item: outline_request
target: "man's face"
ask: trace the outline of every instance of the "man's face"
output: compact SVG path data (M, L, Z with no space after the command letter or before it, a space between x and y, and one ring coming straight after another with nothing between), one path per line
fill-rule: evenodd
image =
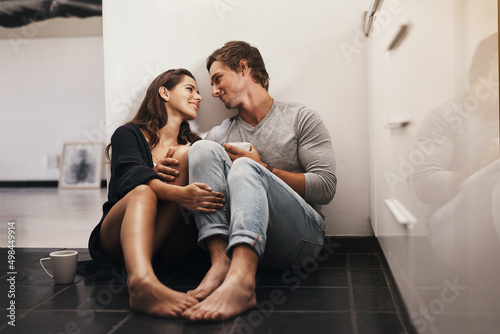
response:
M212 91L212 97L218 97L223 102L227 109L233 109L238 108L241 102L240 97L243 87L243 82L241 73L236 72L218 60L212 63L209 73L211 79Z

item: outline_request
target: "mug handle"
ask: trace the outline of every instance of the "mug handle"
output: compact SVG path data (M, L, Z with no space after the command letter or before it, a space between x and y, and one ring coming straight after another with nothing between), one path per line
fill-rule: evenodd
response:
M44 266L42 262L42 261L46 260L50 260L50 258L43 258L39 260L41 266L48 275L52 278L53 278L53 275L49 273L45 267Z

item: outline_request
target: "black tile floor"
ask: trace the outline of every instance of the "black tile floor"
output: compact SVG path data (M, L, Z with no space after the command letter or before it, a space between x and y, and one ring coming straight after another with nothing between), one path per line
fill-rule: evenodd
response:
M78 274L73 285L55 285L39 265L39 258L45 257L54 249L42 248L17 248L15 258L16 274L8 276L8 249L0 248L0 292L2 303L0 314L0 333L27 333L68 334L99 333L117 334L128 333L230 333L315 333L393 334L416 333L410 324L382 252L375 238L329 237L318 260L305 263L305 267L281 271L261 268L257 275L257 307L235 318L222 322L200 322L194 323L181 319L171 320L151 317L131 312L128 305L128 292L122 284L125 280L121 273L115 272L113 277L95 282ZM200 253L181 265L157 274L166 285L180 291L186 291L198 285L209 266L208 257ZM8 324L12 311L7 309L11 301L15 301L15 327ZM90 260L87 249L78 249L80 261ZM8 278L15 277L15 286L11 285ZM10 293L15 289L15 297Z

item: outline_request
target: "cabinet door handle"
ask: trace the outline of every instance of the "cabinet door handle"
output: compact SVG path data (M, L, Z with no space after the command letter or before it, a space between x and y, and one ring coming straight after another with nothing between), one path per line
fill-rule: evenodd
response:
M383 0L372 0L372 2L370 8L366 13L365 11L364 26L364 30L365 36L369 37L368 36L371 31L372 26L374 18L374 16L377 11L381 6L383 2Z
M417 223L417 219L397 200L393 199L386 199L385 202L386 205L389 210L398 223L404 225L408 225L409 228L413 228L413 225Z
M403 128L411 124L411 121L409 120L404 120L400 121L391 121L384 127L389 128Z

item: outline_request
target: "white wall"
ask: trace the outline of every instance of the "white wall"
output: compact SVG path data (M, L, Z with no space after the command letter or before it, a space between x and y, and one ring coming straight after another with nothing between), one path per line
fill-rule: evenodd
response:
M93 140L88 134L93 132L105 118L104 107L104 93L102 36L80 37L28 38L18 34L12 38L0 39L0 100L2 104L0 127L0 181L59 180L59 169L47 167L47 156L61 155L64 142L76 142ZM104 135L99 140L105 141Z
M184 67L190 69L196 77L204 100L197 120L192 124L195 129L203 133L233 113L228 113L218 99L211 98L211 89L204 59L214 50L230 40L245 40L258 47L263 56L271 78L270 93L274 98L307 104L315 108L326 122L333 140L337 163L338 188L336 197L330 205L324 207L328 234L343 235L371 235L372 231L368 220L368 146L366 100L366 53L364 47L358 48L353 52L346 52L346 45L352 46L355 38L360 31L363 11L368 9L369 1L318 1L298 2L291 5L289 1L231 1L227 0L205 1L140 1L124 0L119 2L106 0L103 5L103 22L106 94L107 134L109 138L115 128L132 117L141 101L146 88L156 75L170 68Z

